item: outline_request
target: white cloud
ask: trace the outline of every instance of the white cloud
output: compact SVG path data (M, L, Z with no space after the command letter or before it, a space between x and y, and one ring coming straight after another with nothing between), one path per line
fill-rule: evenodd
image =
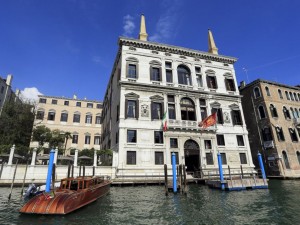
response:
M130 36L132 35L135 28L134 19L133 17L128 14L129 15L124 16L123 19L123 25L124 23L123 27L124 33L123 31L123 36Z
M22 99L26 101L33 101L37 102L38 100L38 95L42 95L41 91L40 93L39 90L35 87L31 87L29 88L24 88L24 90L22 90L20 95L21 99Z
M171 1L165 0L167 1L162 1L161 6L164 10L163 9L164 12L160 17L156 25L156 32L152 35L149 38L150 41L160 42L165 41L174 35L176 27L175 25L177 24L178 18L178 12L181 7L181 3L182 4L180 0L175 1Z

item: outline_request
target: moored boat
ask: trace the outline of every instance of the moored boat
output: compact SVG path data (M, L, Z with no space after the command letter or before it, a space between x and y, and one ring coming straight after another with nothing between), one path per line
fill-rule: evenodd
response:
M49 193L43 192L29 200L20 210L21 213L34 214L67 214L88 204L109 193L111 181L102 177L97 176L93 177L89 176L84 176L86 177L66 178L62 179L60 183L60 187L56 190Z

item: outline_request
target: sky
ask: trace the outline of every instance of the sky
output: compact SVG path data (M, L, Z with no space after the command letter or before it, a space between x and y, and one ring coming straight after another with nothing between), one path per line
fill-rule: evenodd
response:
M238 83L244 79L247 83L259 78L294 86L300 84L299 66L300 56L300 1L296 0L243 0L212 0L208 1L188 0L57 0L0 0L0 76L5 79L8 74L13 74L13 89L19 88L26 97L33 98L40 94L51 96L58 96L71 97L75 94L78 98L102 101L111 72L118 48L117 41L120 36L137 38L139 32L140 14L145 14L147 31L149 40L162 43L204 51L208 51L208 29L212 30L215 41L221 55L236 57L235 69Z

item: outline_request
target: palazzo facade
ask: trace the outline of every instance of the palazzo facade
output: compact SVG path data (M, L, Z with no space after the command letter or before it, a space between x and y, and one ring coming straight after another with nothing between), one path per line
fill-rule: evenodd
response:
M102 149L113 149L113 165L116 169L116 176L152 175L163 174L163 164L171 165L171 154L175 152L177 164L185 164L188 172L195 176L207 176L217 173L218 166L217 153L221 153L223 166L226 170L230 166L232 173L240 173L241 164L245 171L253 172L253 166L247 131L241 104L241 96L237 87L234 65L236 58L219 55L211 31L208 32L209 50L205 52L148 41L147 36L144 16L142 16L139 39L120 37L118 41L119 47L103 102L102 122ZM217 124L207 128L202 128L197 125L214 112L217 112ZM167 131L163 130L162 122L166 115Z

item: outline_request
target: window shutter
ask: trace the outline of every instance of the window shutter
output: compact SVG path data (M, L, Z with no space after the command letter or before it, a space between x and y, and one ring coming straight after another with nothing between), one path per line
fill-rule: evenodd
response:
M164 104L165 103L161 102L161 114L160 118L163 119L164 111Z
M152 82L153 78L153 69L152 64L149 69L150 75L150 79Z
M154 119L153 116L154 112L153 114L153 102L151 102L151 119L153 120Z
M223 108L219 108L218 111L220 112L218 112L220 116L221 121L219 121L220 124L224 124L223 114L222 109Z
M135 111L136 119L140 118L139 117L139 100L136 100L136 104Z
M208 88L211 88L211 85L209 76L206 76L207 84Z
M159 71L160 81L162 81L162 69L163 68L159 67Z
M217 77L215 75L214 77L216 88L217 90L218 88Z
M127 119L128 103L128 99L126 99L125 102L125 119Z
M234 116L234 111L232 109L231 113L231 117L233 125L236 125L236 122Z
M240 125L243 125L243 120L241 115L241 111L239 109L238 112L240 120Z

